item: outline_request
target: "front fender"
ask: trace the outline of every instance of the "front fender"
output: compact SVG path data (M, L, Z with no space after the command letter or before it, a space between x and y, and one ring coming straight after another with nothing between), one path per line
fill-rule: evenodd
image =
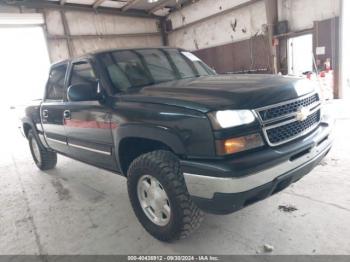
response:
M164 144L170 148L174 153L178 155L182 155L186 153L185 147L183 142L179 136L175 132L169 128L160 126L150 125L146 125L143 123L141 124L128 124L118 127L115 132L114 137L116 147L114 148L118 149L121 141L126 138L141 138L153 140L160 142Z

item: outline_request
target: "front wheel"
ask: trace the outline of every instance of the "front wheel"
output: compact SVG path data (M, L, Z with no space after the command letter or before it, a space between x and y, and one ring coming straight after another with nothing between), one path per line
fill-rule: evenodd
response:
M57 154L42 147L39 143L36 137L33 133L34 132L30 130L28 134L28 139L31 153L34 161L38 168L42 170L47 170L52 169L56 166L57 162Z
M180 165L176 156L168 151L159 150L142 155L133 161L128 171L128 191L130 200L134 211L138 219L145 229L154 237L162 241L170 241L189 236L195 230L199 227L203 218L203 213L193 202L187 190L184 178L180 169Z

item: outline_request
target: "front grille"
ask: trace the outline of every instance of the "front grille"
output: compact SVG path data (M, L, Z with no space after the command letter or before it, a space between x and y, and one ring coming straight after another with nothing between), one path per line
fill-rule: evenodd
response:
M284 125L275 128L269 129L266 131L269 141L273 144L277 144L283 141L289 141L295 137L297 137L313 128L320 120L320 112L318 109L318 111L310 115L306 120L302 121L301 122L297 121Z
M320 115L320 99L318 94L314 92L314 94L302 97L298 99L292 100L255 110L259 117L261 122L264 135L266 140L270 146L277 146L289 142L310 132L319 124L321 116Z
M297 112L300 107L308 107L313 104L319 101L319 97L317 93L313 95L305 98L289 103L284 104L276 107L266 109L259 111L259 114L262 120L265 121L273 120L273 119L281 117L285 115L291 114Z

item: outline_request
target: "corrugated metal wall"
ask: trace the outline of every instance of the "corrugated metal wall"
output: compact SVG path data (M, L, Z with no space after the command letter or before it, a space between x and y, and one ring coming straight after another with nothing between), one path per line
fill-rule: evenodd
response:
M161 38L156 19L128 17L105 14L98 14L90 12L65 11L51 10L44 10L44 15L46 23L46 31L50 53L50 57L52 62L72 57L78 56L82 54L98 50L120 48L157 46L161 46Z
M261 35L250 38L250 39L211 48L195 51L193 52L219 73L271 73L270 62L269 44L267 36Z

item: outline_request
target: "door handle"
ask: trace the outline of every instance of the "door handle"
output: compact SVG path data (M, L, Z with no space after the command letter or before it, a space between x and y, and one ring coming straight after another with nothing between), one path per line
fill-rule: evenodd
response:
M48 118L48 110L43 110L42 112L42 116L45 118Z
M69 110L65 110L63 113L64 118L66 119L70 119L71 118L71 114Z

